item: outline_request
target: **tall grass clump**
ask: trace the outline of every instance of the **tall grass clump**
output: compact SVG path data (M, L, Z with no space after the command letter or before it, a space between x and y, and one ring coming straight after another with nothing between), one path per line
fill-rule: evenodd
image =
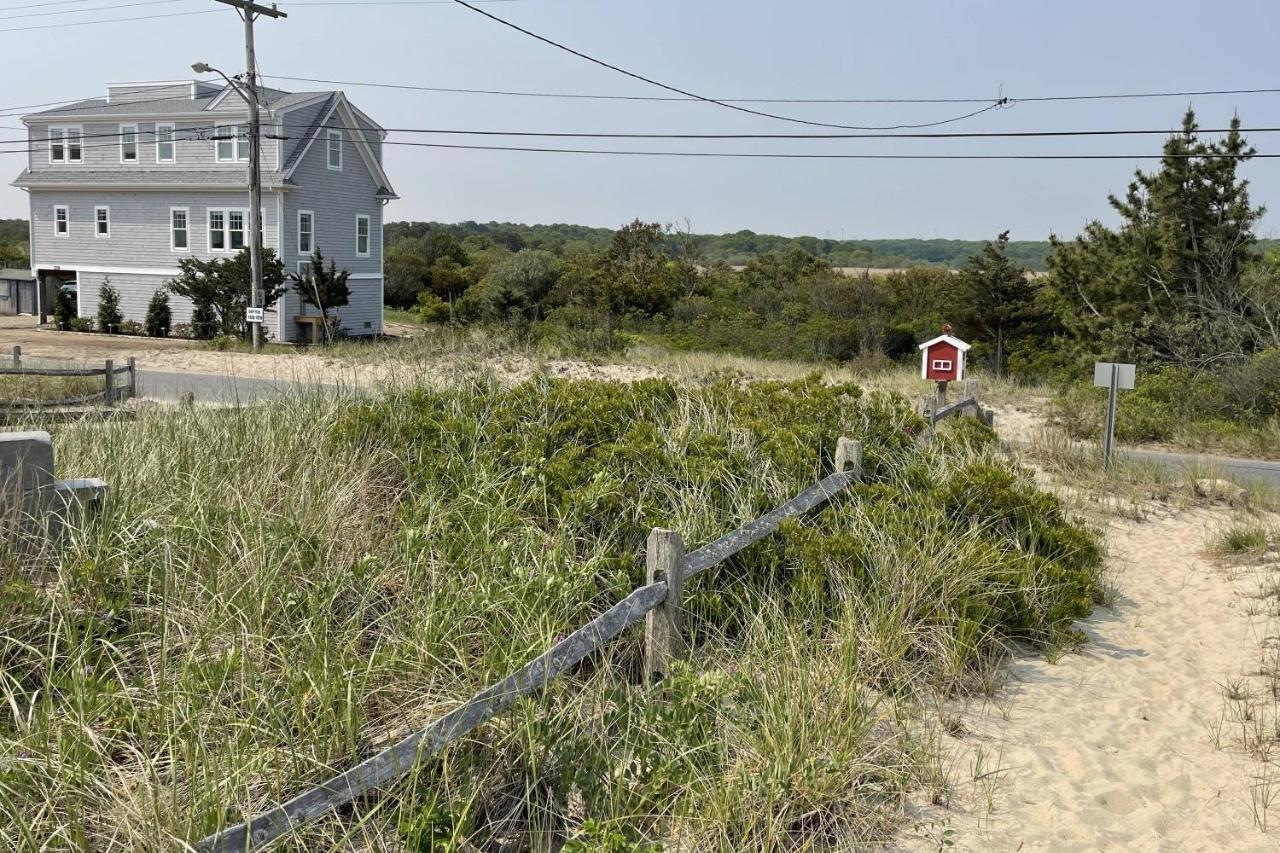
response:
M942 784L935 747L919 718L930 696L968 689L1012 641L1046 645L1061 639L1097 596L1098 543L994 449L992 433L970 420L945 427L928 446L914 441L922 425L903 400L811 379L768 383L572 382L537 379L507 390L485 381L360 401L311 395L248 411L144 413L138 420L71 424L56 434L62 476L102 476L112 487L104 516L76 531L55 565L0 565L0 847L21 850L170 850L295 794L428 723L607 608L643 580L643 537L653 525L678 529L693 548L776 506L827 472L837 436L864 442L867 481L688 585L690 658L658 685L643 684L635 631L383 791L291 835L273 849L467 850L472 849L820 849L889 838L904 791Z

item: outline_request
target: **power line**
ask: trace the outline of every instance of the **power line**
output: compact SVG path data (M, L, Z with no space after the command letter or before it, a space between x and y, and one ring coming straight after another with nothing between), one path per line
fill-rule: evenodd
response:
M162 5L183 2L190 2L190 0L138 0L134 2L115 4L79 9L66 9L54 11L36 12L29 12L24 14L0 16L0 21L26 18L59 16L63 15L86 14L94 12L143 6ZM0 9L0 11L10 11L7 9Z
M388 140L383 144L440 149L572 154L709 158L777 159L835 160L1048 160L1055 161L1078 160L1149 160L1202 158L1207 159L1278 159L1280 154L1109 154L870 154L735 152L649 151L606 149L580 149L412 142Z
M4 11L11 11L23 9L66 5L81 4L89 2L94 2L94 0L54 0L54 2L42 2L30 4L13 6L0 7Z
M920 128L938 126L967 119L1008 104L1008 98L994 99L986 106L965 114L933 122L917 124L903 124L888 126L859 126L822 122L774 114L703 96L653 79L625 69L589 55L531 31L462 0L451 0L459 5L525 35L602 67L671 92L728 109L765 118L792 123L848 130L892 130Z
M616 101L700 103L700 98L660 96L508 90L432 86L364 81L337 80L276 74L270 75L272 79L320 84L442 93L561 99L574 99ZM1240 95L1280 94L1280 88L1241 89L1069 95L1026 97L1009 97L1010 103L1058 101L1126 99ZM918 104L991 103L993 98L797 98L733 98L721 97L714 100L726 103L847 104Z
M221 10L214 9L166 13L152 15L134 16L86 21L64 22L17 27L0 28L0 32L13 32L84 26L102 24L139 21L184 16L211 14Z
M1112 129L1037 131L840 133L695 133L527 131L391 127L382 129L389 133L556 138L615 139L738 140L777 140L916 139L920 140L949 139L1114 137L1149 135L1177 136L1183 132L1178 129ZM210 139L202 133L236 124L232 121L207 126L178 128L174 132L178 141ZM116 138L126 135L152 138L157 136L157 130L134 130L81 135L81 139ZM1280 126L1272 127L1242 127L1233 129L1242 134L1280 133ZM1234 130L1229 128L1196 128L1195 135L1226 134ZM325 129L367 132L368 128L328 123ZM34 140L29 138L0 140L0 145L27 143ZM304 130L310 127L310 123L292 124L286 121L281 127ZM34 141L47 142L49 137L35 136ZM296 138L278 135L270 138L283 139Z

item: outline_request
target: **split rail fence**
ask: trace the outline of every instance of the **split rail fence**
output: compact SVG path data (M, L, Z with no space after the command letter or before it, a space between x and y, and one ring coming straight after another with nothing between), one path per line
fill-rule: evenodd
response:
M90 393L64 398L0 399L0 410L24 410L57 408L103 402L108 406L113 406L126 399L137 396L137 371L135 357L129 357L123 366L117 366L114 360L106 359L102 367L50 367L32 364L24 366L21 346L13 346L9 359L0 359L0 376L37 377L102 377L102 389Z
M548 683L643 619L645 623L644 671L650 679L666 673L671 661L684 653L682 602L685 582L772 534L784 520L812 511L863 478L862 444L842 437L835 448L834 472L772 511L688 554L679 532L655 527L648 536L646 551L646 584L509 676L479 692L456 709L369 759L276 807L199 841L194 848L201 853L232 853L255 850L408 773L417 762L440 751L514 704L519 698L540 692ZM986 414L976 404L976 384L961 402L936 413L931 423L953 415L972 414L986 419Z

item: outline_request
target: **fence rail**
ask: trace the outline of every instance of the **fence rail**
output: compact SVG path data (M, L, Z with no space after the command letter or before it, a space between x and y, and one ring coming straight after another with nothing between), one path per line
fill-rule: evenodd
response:
M647 619L645 667L648 672L664 671L671 654L679 645L679 623L655 619L658 610L679 612L684 581L726 560L774 532L783 521L816 508L862 478L862 449L860 443L842 437L837 444L835 459L836 471L770 512L686 555L679 544L678 559L662 564L672 551L655 545L679 534L657 529L650 535L647 553L649 582L512 674L474 695L469 701L371 758L270 810L201 840L194 847L202 853L227 853L254 850L409 772L416 762L435 753L464 736L523 697L540 691L548 682L605 645L630 626Z
M194 845L198 853L232 853L255 850L408 773L417 762L442 750L513 704L518 698L540 692L549 682L642 620L646 621L644 667L649 676L665 671L670 659L683 649L680 618L684 581L732 557L775 531L784 520L812 511L863 478L861 443L840 437L835 450L834 472L761 517L685 555L678 532L654 528L646 547L647 581L612 607L509 676L475 694L470 700L376 755L273 808L205 838ZM949 416L969 413L992 425L991 411L979 406L977 382L970 382L961 401L939 408L930 407L924 414L932 426Z
M21 346L14 346L10 351L11 366L0 367L0 376L61 377L103 377L103 390L88 394L65 398L41 398L0 400L0 411L13 410L50 409L102 401L111 406L137 395L137 376L136 361L134 357L127 358L125 365L117 367L112 359L105 360L102 368L84 368L74 367L60 368L24 366ZM125 376L123 384L118 380Z

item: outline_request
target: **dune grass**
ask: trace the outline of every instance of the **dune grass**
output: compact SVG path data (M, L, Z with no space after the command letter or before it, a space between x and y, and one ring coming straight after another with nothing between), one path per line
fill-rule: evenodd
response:
M484 380L372 399L306 395L261 408L217 414L187 409L56 428L60 476L103 476L112 492L103 516L76 530L53 566L0 562L0 848L19 850L171 850L299 792L433 720L612 604L642 579L644 535L652 525L678 529L693 548L788 499L827 472L838 435L863 440L869 481L693 582L687 592L691 659L657 686L639 679L640 635L635 631L384 791L291 835L273 850L645 849L752 850L822 849L887 841L898 824L904 791L947 787L927 710L937 697L981 688L1010 643L1059 644L1098 597L1099 543L995 449L992 434L968 419L944 427L931 445L915 442L920 423L904 400L819 381L607 384L536 379L510 390Z

